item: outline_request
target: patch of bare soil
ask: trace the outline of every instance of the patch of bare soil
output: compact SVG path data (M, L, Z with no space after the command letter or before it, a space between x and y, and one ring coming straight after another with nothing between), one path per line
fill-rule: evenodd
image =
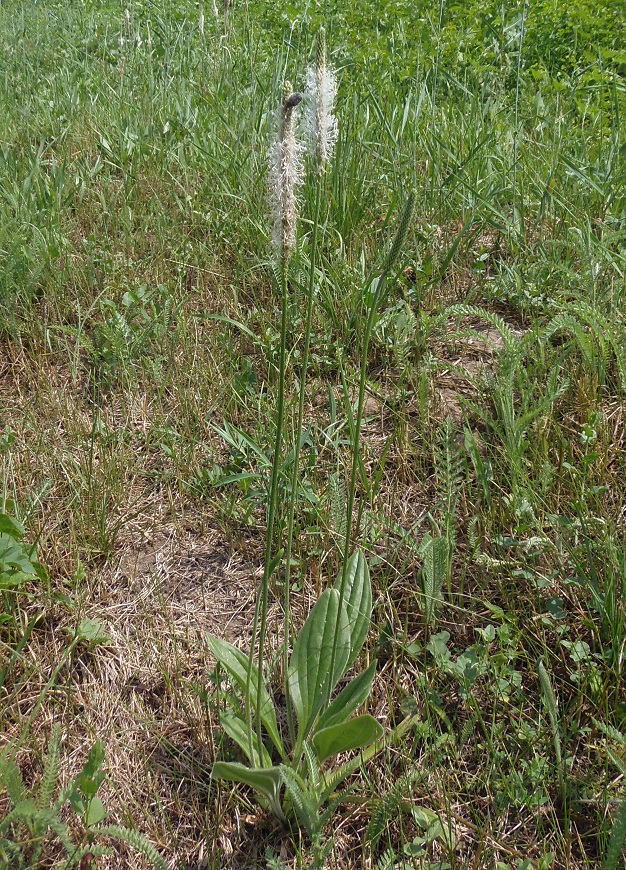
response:
M177 624L183 622L196 631L210 631L232 642L239 640L249 641L257 582L251 565L239 554L231 554L217 531L208 530L201 533L190 530L180 532L172 525L159 527L156 531L142 531L124 547L117 572L117 578L131 593L127 606L137 608L141 601L157 598Z

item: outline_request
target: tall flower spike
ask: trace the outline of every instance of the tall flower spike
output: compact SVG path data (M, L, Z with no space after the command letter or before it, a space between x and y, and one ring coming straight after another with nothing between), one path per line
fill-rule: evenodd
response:
M271 152L271 170L270 175L271 189L270 194L273 222L272 240L279 257L283 262L288 260L295 246L296 238L297 206L296 190L302 184L303 172L300 147L295 136L294 108L303 100L301 94L293 92L291 83L285 82L280 113L278 138Z
M326 42L325 29L321 27L318 36L316 60L315 66L307 69L306 86L308 101L308 121L309 141L316 158L320 174L331 155L337 140L338 132L337 120L333 113L337 87L335 72L326 62Z

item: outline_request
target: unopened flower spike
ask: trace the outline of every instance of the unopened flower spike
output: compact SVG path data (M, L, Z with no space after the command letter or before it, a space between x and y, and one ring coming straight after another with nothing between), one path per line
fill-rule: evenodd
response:
M296 192L302 182L303 174L301 155L301 147L296 140L294 110L302 100L301 94L293 91L291 83L285 82L283 92L283 99L280 111L278 138L271 152L270 191L273 223L272 240L275 248L281 260L286 261L295 247L296 238L297 204Z
M321 27L318 36L316 59L315 66L309 68L307 72L306 85L308 100L308 115L307 122L310 146L316 158L319 172L322 172L331 155L337 140L338 132L337 120L333 113L337 87L335 72L332 67L327 65L326 56L326 40L325 29Z

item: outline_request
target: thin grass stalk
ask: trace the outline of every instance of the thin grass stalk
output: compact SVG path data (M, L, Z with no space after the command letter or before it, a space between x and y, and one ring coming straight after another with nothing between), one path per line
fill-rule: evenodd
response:
M519 43L517 54L517 68L515 78L515 125L513 133L513 222L517 230L517 218L519 213L521 220L518 230L521 236L524 232L524 222L523 218L524 208L524 203L522 198L521 203L521 210L518 201L517 178L518 141L520 133L519 124L520 82L522 74L522 51L524 44L524 37L526 33L526 0L522 7L522 19L520 28Z
M518 202L517 199L517 173L518 151L519 124L520 84L521 76L522 54L525 34L527 7L526 0L524 0L522 12L517 62L516 77L515 100L515 121L513 143L513 208L514 210L513 219L516 224L517 221ZM523 221L520 229L523 234L524 228Z
M281 456L284 409L284 388L286 364L286 348L288 289L288 261L283 261L281 271L281 295L282 305L278 392L276 418L276 432L268 501L266 539L263 576L255 604L252 632L252 645L246 681L246 698L251 698L252 682L253 650L257 645L258 634L258 679L256 687L257 735L259 746L262 739L260 714L263 680L263 665L270 581L273 571L274 529L279 497L279 471ZM247 704L247 721L251 758L254 754L252 716L252 704Z
M358 403L353 436L351 473L347 509L346 534L343 557L343 580L345 577L350 550L352 534L351 529L356 492L356 481L359 463L360 440L367 375L368 351L375 314L381 301L390 272L398 257L409 227L414 205L414 192L411 192L405 205L398 229L390 250L389 254L384 263L368 313L361 354ZM341 603L343 603L344 585L342 581L340 596ZM355 538L358 537L358 529L355 529Z
M435 191L435 186L436 170L440 163L439 155L441 148L439 136L435 136L436 118L437 94L442 39L444 8L445 0L440 0L439 5L436 41L437 46L434 66L431 105L430 131L435 140L436 154L432 159L430 197L430 209L432 210ZM440 184L438 209L441 216L442 204L441 186Z
M368 313L361 352L358 404L352 439L352 461L346 518L346 532L343 556L342 579L340 586L340 593L329 672L331 676L327 688L327 703L330 699L332 676L334 671L341 614L345 597L345 585L352 538L352 524L356 492L356 483L360 453L360 435L362 423L367 374L368 352L375 314L384 295L385 287L390 273L398 257L407 234L414 208L415 192L411 191L407 199L395 237L378 279ZM358 538L358 527L353 537Z

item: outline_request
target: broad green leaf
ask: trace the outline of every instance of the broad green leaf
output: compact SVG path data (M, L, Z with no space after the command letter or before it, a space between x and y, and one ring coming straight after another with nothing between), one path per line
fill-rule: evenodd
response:
M342 582L344 586L344 600L350 628L350 644L351 648L347 668L353 663L361 650L367 636L371 621L372 609L372 591L368 565L363 553L357 549L352 555L348 561L344 577L341 571L333 587L341 592Z
M445 825L440 815L425 807L413 807L411 812L415 821L418 826L424 833L424 837L427 843L440 839L445 843L447 849L454 850L456 843L456 836L450 825Z
M24 527L14 518L4 513L0 512L0 533L7 535L15 540L21 540L21 539L25 533Z
M288 669L288 683L290 695L298 718L298 737L301 741L306 737L330 693L347 669L351 650L349 625L345 607L340 606L339 592L335 589L326 589L314 606L296 641Z
M10 570L5 572L0 571L0 589L9 589L13 587L20 587L27 581L31 579L33 575L25 573L22 571L14 571Z
M112 643L102 624L99 620L95 619L84 618L79 624L75 630L74 635L77 639L91 643L95 645L106 645Z
M80 818L84 819L87 811L86 805L83 797L79 791L76 790L71 792L68 797L68 801L75 812Z
M366 747L381 737L383 733L383 729L379 722L367 713L346 722L334 725L317 732L314 736L312 742L313 747L319 761L322 762L331 756L351 750Z
M229 643L207 634L207 641L212 652L216 659L222 664L236 684L245 695L246 690L248 670L250 666L248 656ZM270 738L282 756L286 756L278 730L274 705L263 681L261 696L261 710L257 712ZM258 668L252 664L251 673L251 697L249 701L255 710L257 706L257 690L259 679Z
M367 669L352 680L340 693L321 716L316 726L316 731L345 722L365 701L369 697L377 663L375 659Z
M74 787L80 789L87 796L95 795L105 776L105 774L101 769L105 759L104 746L103 741L97 741L90 750L86 761L81 771L74 781Z
M95 796L105 777L105 773L101 769L104 762L104 747L102 741L97 741L91 749L83 768L74 780L68 795L68 799L75 812L85 820L89 812L89 804L94 802Z
M278 767L258 769L248 767L239 763L216 762L213 766L211 775L212 779L220 779L245 784L251 787L268 799L272 810L279 819L283 820L284 816L280 803L280 789L283 781Z
M0 534L0 564L10 568L19 569L31 577L35 572L33 564L26 555L26 549L21 543L16 543L14 539L8 535Z
M94 797L89 803L88 808L83 818L84 823L88 826L91 826L100 823L106 816L106 812L101 801L98 797Z
M246 755L251 764L255 767L271 768L271 760L268 752L262 742L259 747L258 735L253 728L252 739L252 747L247 723L243 719L229 712L224 712L220 714L220 724L226 733L242 750Z

